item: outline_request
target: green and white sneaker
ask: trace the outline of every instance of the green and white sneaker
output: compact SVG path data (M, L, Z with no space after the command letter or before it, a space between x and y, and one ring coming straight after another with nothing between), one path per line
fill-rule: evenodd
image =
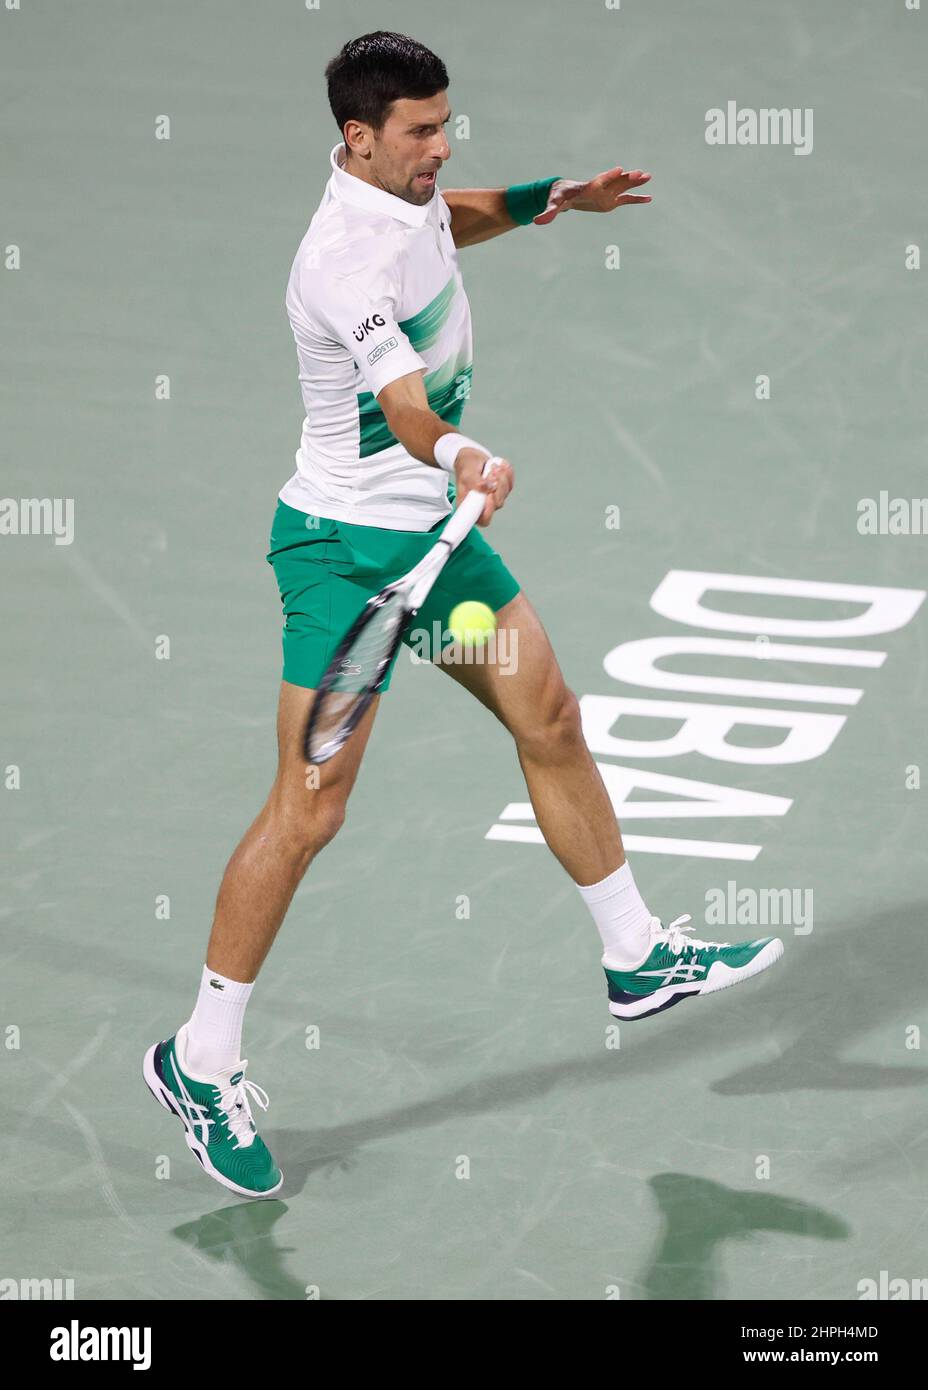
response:
M683 934L693 929L684 927L692 919L686 914L664 928L658 918L652 918L650 948L646 957L636 966L619 966L603 964L607 980L611 1014L621 1019L634 1020L653 1015L689 998L721 990L757 974L776 962L783 954L783 942L777 938L767 937L735 944L705 942Z
M183 1069L184 1031L182 1027L176 1036L151 1046L144 1056L143 1075L150 1091L164 1108L179 1116L184 1123L186 1143L207 1173L223 1186L244 1197L271 1197L282 1187L283 1177L265 1144L258 1135L249 1104L249 1096L265 1111L269 1103L266 1093L243 1075L248 1061L207 1078L193 1077Z

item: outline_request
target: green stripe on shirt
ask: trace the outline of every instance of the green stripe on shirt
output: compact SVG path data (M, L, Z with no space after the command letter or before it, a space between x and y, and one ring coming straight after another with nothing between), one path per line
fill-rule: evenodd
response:
M470 393L473 369L473 362L455 370L446 363L423 378L430 410L455 427L460 425L464 406ZM389 429L383 412L372 392L358 393L358 404L360 428L359 456L364 458L388 448L399 442Z
M405 321L398 321L398 325L408 338L414 350L420 353L434 344L449 315L457 288L453 275L434 299L415 315Z

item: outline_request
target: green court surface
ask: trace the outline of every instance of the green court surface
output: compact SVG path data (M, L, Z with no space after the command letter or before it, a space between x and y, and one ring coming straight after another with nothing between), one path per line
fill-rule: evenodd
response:
M5 161L1 223L3 498L73 499L73 534L0 534L3 619L0 1066L4 1102L0 1280L72 1280L77 1299L585 1300L859 1298L868 1279L926 1279L925 1027L928 630L925 606L926 279L925 90L928 11L861 0L583 3L339 4L23 3L0 12ZM622 767L646 774L621 814L639 887L664 921L689 911L700 936L728 940L782 934L785 960L759 979L635 1025L610 1028L596 933L576 889L537 837L517 759L506 732L440 672L400 658L341 833L308 873L254 992L245 1028L249 1072L272 1097L262 1128L287 1177L280 1201L244 1204L206 1179L139 1077L143 1049L184 1022L194 1002L219 875L273 780L280 602L264 555L277 491L291 473L302 416L284 289L294 251L322 194L337 131L325 101L322 67L348 38L382 26L412 34L445 58L455 119L442 189L594 174L617 164L651 170L654 204L601 217L572 213L460 253L475 322L475 377L463 427L514 461L518 489L488 534L543 617L617 798ZM624 746L694 727L663 704L776 711L783 725L741 725L742 760ZM710 578L703 609L686 622L650 602L671 570L787 581L782 593L728 593ZM633 684L603 663L619 645L650 637L745 643L660 656L678 687ZM794 144L707 144L707 111L795 109ZM688 677L776 683L778 692L694 690ZM767 760L792 721L798 762ZM731 789L780 799L740 803Z

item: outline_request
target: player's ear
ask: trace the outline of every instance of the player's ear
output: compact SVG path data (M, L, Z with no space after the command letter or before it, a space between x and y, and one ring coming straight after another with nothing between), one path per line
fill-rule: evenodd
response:
M370 156L373 140L373 134L370 126L356 120L351 120L345 123L342 133L342 139L347 155L353 155L360 160Z

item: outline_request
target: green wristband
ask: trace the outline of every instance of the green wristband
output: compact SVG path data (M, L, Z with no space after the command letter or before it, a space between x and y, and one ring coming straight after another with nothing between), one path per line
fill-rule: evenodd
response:
M530 183L509 186L505 191L506 207L513 221L520 225L527 225L533 221L534 217L542 213L547 205L550 189L560 176L556 176Z

